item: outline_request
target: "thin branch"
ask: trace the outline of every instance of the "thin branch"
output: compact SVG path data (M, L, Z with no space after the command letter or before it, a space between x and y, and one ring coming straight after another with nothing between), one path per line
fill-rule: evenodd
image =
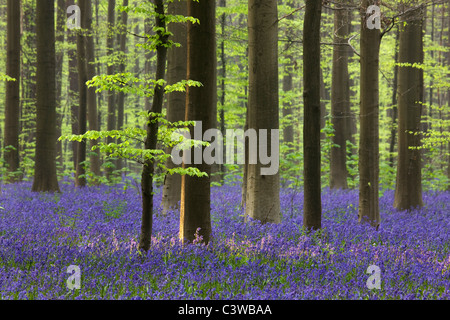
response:
M278 22L288 17L301 10L305 8L305 6L301 6L303 7L297 8L293 11L290 13L283 16L276 21L277 22Z
M355 38L357 34L353 35L353 36L349 38L347 42L350 47L355 54L360 57L360 55L352 45L351 42L353 39L354 38Z

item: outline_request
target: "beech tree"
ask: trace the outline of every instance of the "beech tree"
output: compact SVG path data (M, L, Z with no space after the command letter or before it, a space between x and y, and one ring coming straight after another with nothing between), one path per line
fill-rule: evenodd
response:
M351 117L350 106L350 88L348 68L348 47L346 44L349 32L350 21L349 20L349 10L342 6L336 8L334 12L334 38L332 76L331 99L331 108L332 122L334 130L333 144L336 145L331 148L330 161L330 189L347 189L347 179L348 175L347 164L347 141L351 141L350 121ZM338 3L343 4L342 0Z
M173 47L168 51L167 74L167 83L171 85L186 79L187 73L187 66L186 62L187 56L187 23L175 23L168 26L168 30L173 34L172 39L175 43L180 43L179 47ZM166 174L164 181L162 200L163 210L164 213L172 209L178 209L179 203L181 199L181 176L178 174ZM186 93L177 91L168 94L167 99L167 120L171 122L183 121L185 117ZM187 16L187 3L183 1L174 1L169 3L168 8L168 14L173 15L178 15ZM176 167L172 160L168 159L165 166L170 169ZM169 153L173 152L171 147L166 151Z
M151 243L151 239L153 219L153 179L155 163L152 158L147 158L144 162L141 179L142 205L142 211L141 230L139 247L145 251L149 250ZM155 22L157 30L158 42L156 46L157 60L155 80L158 81L165 80L167 52L168 48L167 45L168 35L166 31L165 13L163 0L154 0L155 12ZM160 84L155 84L152 105L149 114L149 119L146 127L147 135L145 141L145 150L155 150L158 142L158 122L157 117L162 111L164 96L164 87Z
M55 8L53 0L36 0L36 20L37 54L36 95L37 96L36 105L37 116L35 166L35 170L32 191L39 192L59 192L56 169L56 145L57 141L56 132L56 90L55 67Z
M11 174L8 180L12 182L20 180L20 176L15 173L19 168L20 164L19 155L19 141L20 119L20 52L21 48L20 39L21 32L20 23L20 12L21 10L20 1L14 0L8 0L7 5L7 36L6 75L14 79L14 81L6 81L6 87L5 110L5 137L4 145L6 148L4 156L8 172Z
M397 177L394 205L396 209L403 210L423 206L422 193L421 155L422 150L417 148L421 145L420 133L421 127L422 104L424 96L423 63L423 34L424 10L420 2L415 0L406 2L401 5L401 11L406 13L402 15L401 22L399 44L398 94L398 154Z
M322 212L321 197L321 161L320 138L321 125L320 82L320 34L321 12L322 5L320 1L310 0L306 0L306 4L303 35L303 59L304 65L303 69L304 87L304 125L303 129L304 163L304 203L303 222L304 228L316 230L321 228L321 216Z
M276 0L248 0L248 25L249 41L248 54L249 76L248 107L248 129L256 130L258 144L262 141L260 129L267 129L267 151L272 150L272 137L279 128L278 44L278 13ZM272 175L262 175L261 170L264 166L261 162L258 158L256 164L247 163L245 216L258 220L264 223L281 223L279 192L280 185L279 172ZM272 156L279 156L279 149L276 149L277 154ZM258 149L262 148L259 144Z
M86 42L85 33L86 23L85 17L87 14L86 10L87 0L79 0L78 3L80 10L82 19L81 22L81 28L77 34L77 60L79 97L78 112L78 126L79 134L84 134L87 130L87 87L86 83L87 81L86 54ZM85 166L86 156L86 141L84 140L76 144L78 145L77 154L75 180L75 185L78 187L82 187L86 186L86 170Z
M92 25L93 13L91 1L86 1L86 13L84 17L86 33L85 38L85 51L86 49L85 58L87 78L89 81L96 75L95 52L94 38ZM97 103L97 95L94 88L87 88L86 98L87 106L87 117L89 130L99 130ZM98 140L90 140L90 171L97 177L101 175L100 166L100 156L98 151L94 147L98 145ZM92 183L98 183L95 178Z
M374 226L378 228L380 222L379 205L379 52L381 37L380 29L376 28L369 28L368 19L372 14L366 12L370 5L377 5L379 1L373 0L363 0L361 7L360 59L360 132L359 155L359 173L360 177L359 194L359 222L367 220Z
M216 38L215 12L216 6L215 1L203 0L198 2L194 0L188 0L187 15L199 19L199 23L188 22L187 55L187 79L201 82L203 87L188 87L186 94L186 121L200 121L202 125L202 136L205 131L212 128L215 124L217 96L216 71ZM206 177L202 177L182 175L182 184L180 218L180 240L184 242L191 242L196 239L196 236L201 237L204 243L209 243L211 236L210 200L210 182L211 166L203 161L199 164L188 165L183 162L183 168L191 166L209 175ZM195 136L191 128L191 137Z
M108 28L106 45L107 55L109 57L113 56L114 46L114 36L115 14L115 0L108 0ZM107 129L108 131L116 129L116 114L115 95L113 91L109 91L107 97L108 110L107 117ZM114 72L114 65L112 61L108 61L107 72L108 75L112 75ZM114 165L111 162L110 165L106 167L106 173L109 180L112 174ZM107 141L109 143L113 143L113 138L108 136Z

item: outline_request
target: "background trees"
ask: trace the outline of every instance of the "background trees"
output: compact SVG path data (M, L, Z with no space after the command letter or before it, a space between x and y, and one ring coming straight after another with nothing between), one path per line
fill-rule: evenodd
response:
M199 226L209 233L208 189L226 184L243 183L243 198L247 200L244 215L265 222L279 222L286 213L320 217L320 189L325 188L360 188L360 219L368 218L376 226L379 222L378 200L386 190L396 189L395 208L408 209L421 204L421 189L443 190L449 187L448 82L448 2L385 1L381 6L381 30L366 28L367 7L376 1L334 1L322 6L319 23L310 13L312 4L303 0L277 1L228 0L200 14L208 22L190 26L191 52L188 60L187 23L169 23L172 40L182 45L168 49L168 83L173 84L187 77L187 67L191 68L189 79L203 82L203 88L189 88L190 97L183 92L172 92L162 101L161 110L170 122L184 120L187 100L190 120L204 120L203 128L238 129L280 129L280 168L278 176L260 176L261 164L245 166L224 164L212 182L204 178L186 177L182 229L192 237ZM58 190L55 180L71 182L75 176L78 185L121 182L127 187L140 185L142 168L130 161L120 163L91 147L107 142L113 146L125 140L112 136L91 139L91 143L74 147L68 140L54 146L57 136L82 133L87 130L99 131L142 127L138 114L143 110L157 110L149 95L139 95L129 80L132 75L142 79L162 79L157 54L148 50L147 40L155 39L155 20L145 12L134 12L132 8L145 2L100 0L77 2L83 11L82 30L66 30L67 6L75 3L61 0L51 2L57 8L54 47L47 45L51 38L49 25L43 35L42 13L36 18L38 2L30 0L0 3L0 11L7 14L0 21L1 43L6 50L0 52L1 67L7 75L17 79L0 86L0 98L6 103L0 106L2 179L32 178L43 184L41 191ZM152 177L156 193L163 184L163 212L169 212L181 199L181 175L167 175L163 167L156 165ZM281 213L279 208L279 186L289 189L291 201L305 192L305 207ZM101 92L84 84L96 76L116 79L115 87ZM187 1L163 2L164 10L179 15L187 15ZM22 22L20 42L10 40L18 37L17 20ZM210 42L214 26L218 42ZM154 146L161 148L163 138L159 136ZM143 141L133 141L132 147L143 146ZM358 12L362 27L355 28ZM320 227L318 220L304 225ZM193 10L204 3L191 4ZM317 66L321 75L317 86ZM317 97L316 88L320 88L320 101ZM419 10L423 16L415 22ZM40 84L36 75L45 81Z

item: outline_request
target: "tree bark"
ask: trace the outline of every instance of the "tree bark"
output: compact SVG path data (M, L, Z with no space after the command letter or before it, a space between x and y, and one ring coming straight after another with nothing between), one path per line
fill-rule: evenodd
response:
M107 45L107 55L109 58L113 54L114 48L114 35L115 13L115 0L108 0L108 22ZM116 130L116 114L115 95L113 91L109 91L107 97L108 106L107 123L107 131ZM111 179L111 175L115 168L115 161L110 161L110 165L106 169L106 174L108 179ZM114 66L111 62L107 67L107 74L111 76L114 72ZM107 138L107 143L113 143L114 139L110 137Z
M127 31L128 15L126 11L123 11L121 14L120 28L119 45L119 49L122 54L122 60L119 66L119 72L121 73L125 72L126 62L126 53ZM119 92L117 95L117 129L122 131L124 124L124 115L125 97L125 93ZM117 170L123 169L124 165L124 159L117 159ZM123 0L123 6L128 6L128 0Z
M188 87L186 95L186 121L200 121L202 125L202 136L205 131L214 127L216 123L216 110L217 96L216 69L217 63L216 50L215 1L200 1L188 0L188 15L199 19L200 24L188 23L188 33L187 46L188 50L187 67L187 79L202 82L203 87ZM195 177L182 175L182 186L180 216L180 240L184 242L193 242L196 238L196 233L206 245L211 240L210 195L210 181L211 167L202 160L200 164L190 165L208 174L208 177ZM183 168L190 166L183 162ZM193 128L190 135L193 137Z
M7 165L7 169L10 174L18 171L20 166L19 149L20 115L20 53L21 47L20 40L21 34L20 21L21 23L20 14L21 10L20 1L14 0L8 0L7 5L7 44L6 67L6 74L16 80L6 82L5 119L5 134L4 147L12 147L5 150L4 157ZM8 179L9 182L15 182L21 180L21 175L13 174Z
M36 7L37 64L37 99L36 108L37 114L35 170L32 192L59 192L56 169L56 90L55 67L55 9L53 0L36 0Z
M279 128L278 43L278 13L276 0L249 0L248 9L249 55L248 53L249 76L248 115L248 129L256 131L258 142L261 143L262 136L261 129L267 129L267 151L272 150L272 137ZM256 165L249 163L247 169L247 188L245 214L246 220L250 218L258 220L262 223L281 223L281 218L279 192L280 179L278 169L274 175L262 175L261 171L265 167L258 157ZM277 148L273 156L279 157L279 148Z
M79 99L78 101L79 89L78 75L77 64L77 51L72 48L68 50L69 67L69 73L68 77L69 85L69 100L71 120L71 128L72 134L76 135L79 134L79 123L78 119ZM73 169L76 170L77 164L78 154L78 144L75 142L71 142L72 151L72 155ZM74 30L68 30L68 43L76 43L76 34Z
M391 118L392 123L390 139L389 156L389 163L392 168L394 167L394 155L397 137L397 129L398 123L397 125L398 115L397 97L398 73L398 50L399 34L399 30L397 27L396 34L396 46L395 55L394 59L396 64L394 68L394 74L393 87L394 89L392 95L392 110L390 110L389 114Z
M181 47L173 47L169 49L168 55L167 82L171 85L187 78L187 67L186 63L187 55L187 23L173 23L168 26L169 31L173 33L172 41L181 45ZM163 211L164 214L171 210L179 209L179 203L181 199L181 175L177 174L172 175L166 174L164 182L162 199ZM171 122L184 121L185 117L186 92L173 92L168 94L167 99L167 119ZM186 2L180 1L169 2L168 10L168 14L173 15L187 15L187 6ZM171 169L177 167L170 158L166 161L166 166ZM166 152L170 154L173 148L169 148Z
M62 123L63 119L62 100L62 79L64 56L64 51L63 47L65 38L65 24L67 19L66 6L66 0L57 0L57 9L56 22L57 26L56 33L56 42L60 44L56 54L56 90L57 112L57 117L56 136L59 137L62 135ZM64 163L62 147L62 141L57 140L57 156L58 172L62 173L64 168L63 167Z
M409 149L421 146L421 122L423 95L423 70L414 66L400 66L398 77L398 133L399 137L398 144L398 155L397 178L394 205L394 207L400 210L407 210L417 207L423 206L422 193L421 162L421 149ZM423 64L423 23L424 13L422 7L402 16L403 27L400 31L399 48L399 63L417 64ZM420 6L419 2L415 0L414 5ZM412 8L413 4L405 8Z
M151 243L151 239L153 219L153 185L154 163L153 159L146 159L143 166L141 183L142 199L142 216L140 241L139 247L145 251L149 250ZM167 43L168 37L164 34L166 29L164 6L163 0L154 0L156 19L156 26L161 30L157 32L160 43L157 47L157 59L156 80L165 79L167 52ZM157 146L158 134L158 122L156 116L150 116L147 125L147 135L145 143L145 149L150 150L155 150ZM161 114L164 97L164 86L156 85L154 91L152 107L150 111L152 113Z
M93 13L91 1L86 1L85 25L87 32L85 39L86 39L86 65L87 79L90 80L96 75L95 56L94 39L94 31L92 27ZM98 121L97 99L96 88L87 88L87 117L89 125L89 130L93 131L97 131L100 129ZM90 151L90 169L96 178L101 176L100 163L100 155L98 150ZM90 150L98 144L98 140L90 140ZM94 178L92 182L95 184L99 183L98 179Z
M347 10L341 10L337 9L334 14L334 43L339 44L334 46L333 53L332 79L331 98L331 106L332 122L335 132L334 131L333 143L339 147L331 147L330 164L330 189L347 189L347 180L348 176L347 163L347 141L351 141L350 122L349 120L351 116L350 107L349 73L348 72L348 49L346 45L349 30L348 26L349 22Z
M359 173L360 177L359 196L359 222L367 221L377 229L380 223L379 206L379 72L379 51L381 38L380 29L369 29L367 26L367 8L371 5L376 5L378 1L370 0L363 0L361 8L361 26L360 79L360 132L359 155Z
M321 228L321 216L322 212L321 197L321 156L320 143L321 117L320 84L320 35L321 13L321 2L313 0L307 0L306 4L304 24L303 49L303 55L304 67L303 71L304 85L304 127L303 131L304 139L304 201L303 224L304 228L316 230Z
M87 130L87 88L86 84L87 80L86 59L86 36L85 38L86 28L85 19L81 19L81 28L78 32L77 37L77 62L79 86L78 128L79 130L79 134L84 134ZM86 158L86 140L77 143L78 147L77 152L76 170L75 179L75 187L86 187L86 170L85 166ZM79 0L79 5L81 13L81 17L85 18L87 16L86 7L88 0Z

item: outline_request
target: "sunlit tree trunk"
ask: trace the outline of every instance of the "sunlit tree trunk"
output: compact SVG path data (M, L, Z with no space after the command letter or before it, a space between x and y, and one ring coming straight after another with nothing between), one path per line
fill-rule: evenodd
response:
M202 82L203 87L188 87L186 95L186 121L200 121L202 125L202 136L205 131L212 128L216 123L216 111L217 95L216 70L217 64L215 30L215 1L200 1L188 0L188 15L199 19L200 24L188 23L188 35L187 46L188 50L187 67L187 79ZM194 177L182 175L182 186L180 216L180 239L184 242L192 242L196 238L196 233L203 238L203 243L209 243L211 235L210 200L210 177ZM202 160L200 164L187 165L183 163L184 168L192 166L210 175L212 167ZM193 137L193 129L190 136Z

